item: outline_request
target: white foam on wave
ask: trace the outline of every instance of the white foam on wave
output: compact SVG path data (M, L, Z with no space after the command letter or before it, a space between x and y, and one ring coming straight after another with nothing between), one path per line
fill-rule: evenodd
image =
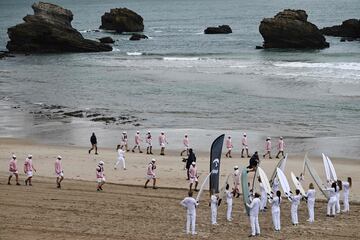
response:
M360 71L360 63L352 62L348 62L328 63L316 63L298 62L277 62L272 65L279 67L283 67L302 68L327 68L345 70L351 70Z
M144 54L140 52L139 52L127 52L126 54L129 56L140 56Z
M164 57L163 60L168 61L198 61L202 59L198 57L197 57Z
M120 50L120 49L113 47L112 51L115 52L119 52Z

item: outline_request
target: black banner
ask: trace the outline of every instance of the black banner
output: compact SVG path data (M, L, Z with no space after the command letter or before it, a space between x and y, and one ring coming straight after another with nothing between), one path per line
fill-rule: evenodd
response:
M216 138L212 144L211 148L210 157L210 169L211 175L210 174L209 188L211 194L214 190L216 192L214 193L219 193L219 187L220 167L220 163L223 145L224 139L225 134L223 134Z

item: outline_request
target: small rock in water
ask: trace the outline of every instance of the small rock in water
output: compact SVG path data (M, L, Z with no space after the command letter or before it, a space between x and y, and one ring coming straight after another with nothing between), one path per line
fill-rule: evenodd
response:
M232 30L229 25L220 25L222 26L214 27L209 27L204 30L204 34L227 34L232 33Z
M149 38L145 35L141 34L134 34L128 39L134 41L143 39L147 39Z
M111 44L115 42L111 37L105 37L97 39L102 43L110 43Z

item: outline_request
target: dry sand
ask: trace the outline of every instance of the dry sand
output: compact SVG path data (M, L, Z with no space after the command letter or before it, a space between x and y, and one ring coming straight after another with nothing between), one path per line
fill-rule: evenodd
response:
M151 160L151 156L143 154L126 153L127 170L114 170L113 166L117 156L115 149L99 149L100 155L89 155L86 148L44 145L17 139L0 139L0 239L159 239L188 239L184 232L185 218L185 211L178 203L186 196L188 183L185 179L184 166L178 152L170 152L165 156L154 155L157 160L158 188L157 190L143 188L147 163ZM305 203L301 204L299 212L300 225L296 227L291 226L289 204L286 199L282 207L282 233L274 233L272 228L271 213L267 212L260 215L260 222L262 233L261 238L276 239L300 239L304 238L315 239L357 239L359 235L357 227L360 222L360 206L354 203L350 206L351 214L342 214L334 218L326 218L326 202L317 201L314 224L306 223L307 213ZM240 239L248 236L250 229L248 219L243 211L241 198L234 200L233 215L234 221L230 223L225 220L225 205L220 206L218 217L219 226L213 228L210 224L210 209L207 204L208 195L204 194L197 213L197 223L198 239ZM6 185L8 162L13 151L18 157L18 165L22 173L23 161L28 153L32 154L37 172L34 177L34 187ZM351 190L351 200L360 199L360 190L356 187L359 183L357 176L360 169L360 163L356 160L332 159L339 177L343 179L348 176L352 176L354 186ZM222 182L231 171L234 165L246 166L249 159L242 159L235 153L232 159L223 158L221 164ZM105 170L107 181L115 184L106 184L103 192L96 192L95 167L99 160L105 161ZM54 160L59 153L63 158L63 166L65 170L65 179L61 190L55 188ZM292 170L297 174L301 173L303 156L290 156L286 168L287 176ZM208 171L208 153L197 153L201 182ZM278 160L265 160L261 164L269 176ZM323 177L323 169L320 156L310 158L319 174ZM23 184L24 174L20 174L21 183ZM306 184L311 180L307 173Z

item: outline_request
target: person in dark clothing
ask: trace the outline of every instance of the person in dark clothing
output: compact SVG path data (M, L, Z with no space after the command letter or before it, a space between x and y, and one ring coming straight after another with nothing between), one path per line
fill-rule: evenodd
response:
M248 172L251 171L255 171L260 161L259 158L257 150L252 156L249 161L249 166L247 166L247 169L249 169Z
M90 138L90 142L92 146L91 149L89 149L88 153L90 154L93 149L95 149L95 155L99 154L98 153L97 148L97 139L95 133L92 133L92 136Z
M196 162L196 157L192 149L190 147L189 151L189 155L186 161L187 178L187 180L191 179L189 177L189 170L192 163L192 162Z

